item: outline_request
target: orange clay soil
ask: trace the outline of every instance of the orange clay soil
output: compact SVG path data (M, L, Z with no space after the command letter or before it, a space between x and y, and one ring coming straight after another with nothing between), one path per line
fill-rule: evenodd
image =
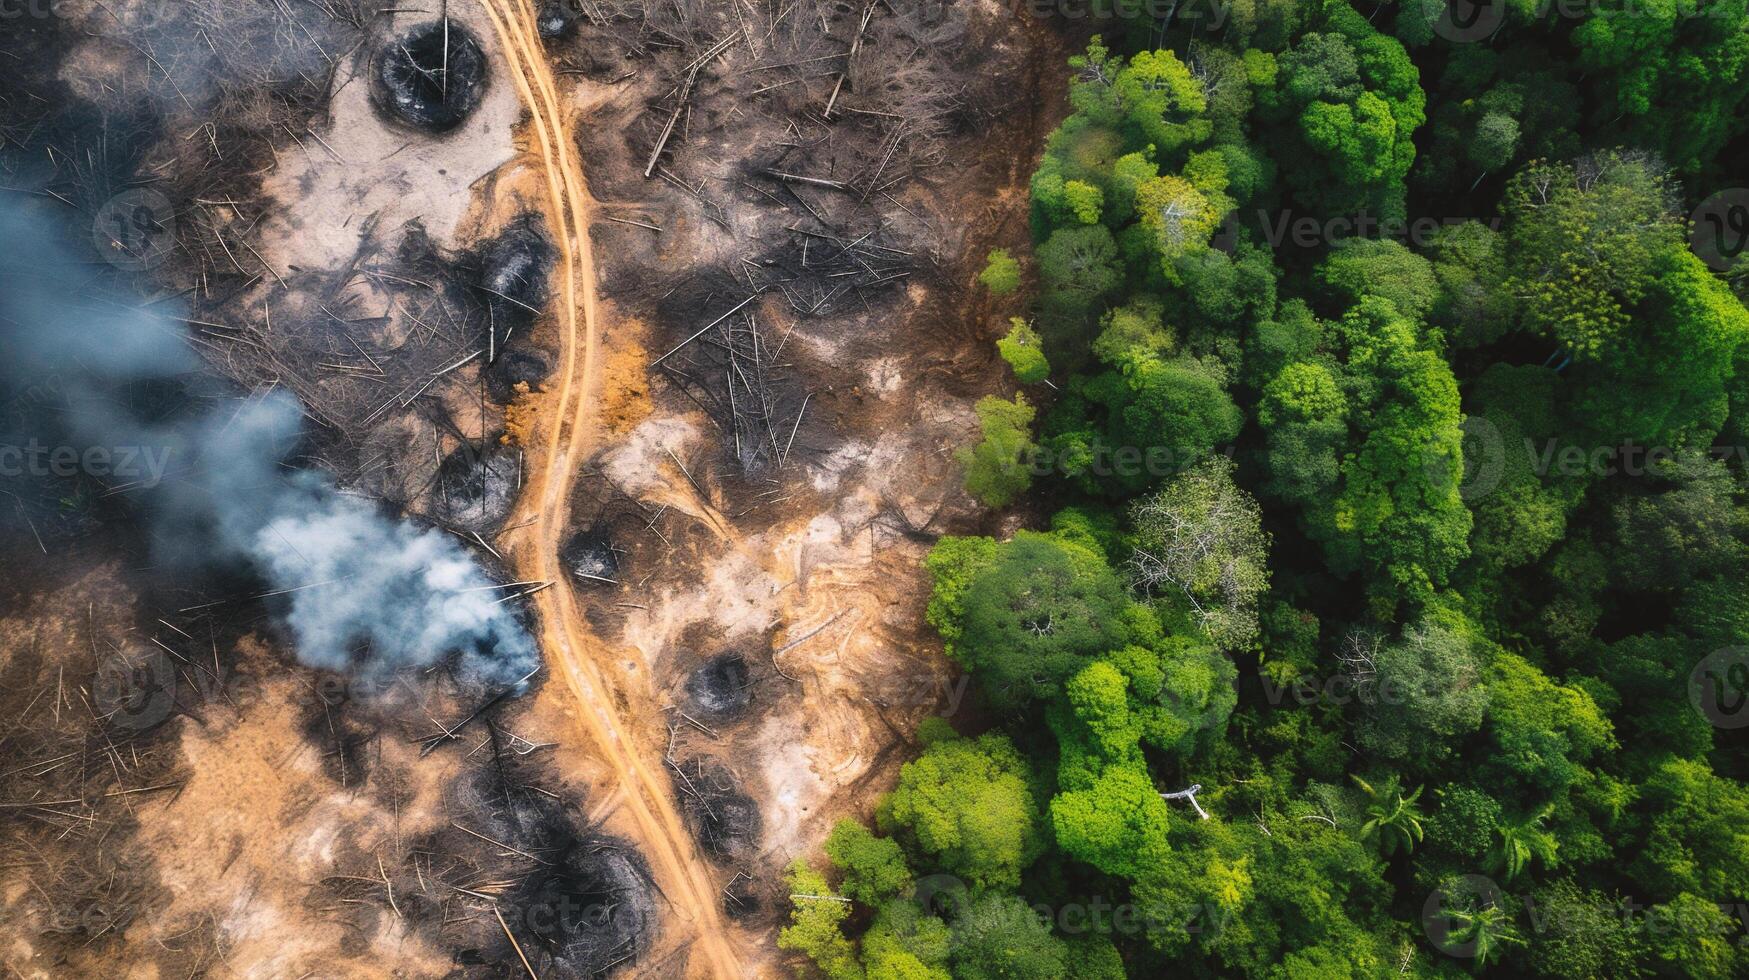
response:
M644 855L670 907L693 929L695 949L691 973L738 979L744 974L724 927L715 883L669 797L668 782L655 760L635 738L633 721L621 706L649 705L649 691L627 691L610 654L583 624L577 598L559 559L560 538L567 525L571 484L586 454L596 443L601 323L589 226L596 207L573 149L574 114L561 100L535 28L535 11L527 0L481 0L502 43L515 83L530 115L547 184L549 217L561 250L562 295L557 299L562 349L559 381L544 397L543 418L528 448L545 456L533 466L514 524L529 522L514 533L510 551L523 577L551 582L536 598L547 665L559 675L577 702L580 727L618 779Z

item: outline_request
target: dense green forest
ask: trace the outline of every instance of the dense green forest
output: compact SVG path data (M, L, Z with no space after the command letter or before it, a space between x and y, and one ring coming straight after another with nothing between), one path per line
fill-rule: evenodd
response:
M1048 139L1031 184L1031 246L995 251L984 274L1016 393L979 404L980 437L962 453L968 491L1033 528L1008 537L946 536L933 547L929 622L974 683L978 709L923 725L920 751L869 824L839 824L821 861L792 867L793 921L780 940L806 974L843 978L1634 976L1749 977L1749 574L1749 253L1749 17L1744 0L1456 4L1185 0L1162 22L1143 4L1096 0L1066 75L1069 115Z

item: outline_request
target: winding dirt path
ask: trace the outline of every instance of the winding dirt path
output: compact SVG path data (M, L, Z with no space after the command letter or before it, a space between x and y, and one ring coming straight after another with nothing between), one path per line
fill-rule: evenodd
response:
M644 701L613 682L612 654L585 629L578 600L558 557L573 478L594 441L594 412L599 400L599 314L590 225L595 208L573 144L573 116L561 100L535 27L535 11L528 0L480 0L500 40L509 71L532 118L549 195L550 221L561 252L563 292L558 305L563 349L557 389L546 397L551 410L542 412L544 441L544 461L532 467L515 522L530 521L517 535L511 549L521 577L554 583L535 596L548 666L561 677L575 700L581 729L616 774L644 854L669 906L695 933L689 972L736 980L744 975L723 923L718 888L671 801L667 776L636 742L634 730L618 705Z

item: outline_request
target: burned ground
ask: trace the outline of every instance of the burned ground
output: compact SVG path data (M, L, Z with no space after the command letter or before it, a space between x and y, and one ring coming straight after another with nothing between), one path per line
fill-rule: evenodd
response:
M755 800L744 792L734 774L726 767L703 757L692 757L680 762L670 762L670 769L686 823L707 854L724 863L743 861L759 853L762 825L761 812Z
M321 693L321 677L261 649L261 638L284 643L279 612L248 575L207 562L185 570L142 532L138 513L153 489L86 471L11 485L5 540L10 581L0 614L7 622L3 793L15 815L2 833L9 964L27 975L98 975L127 960L177 976L255 969L319 954L333 967L339 938L324 923L344 918L304 905L310 880L271 853L322 846L336 819L370 827L398 812L407 747L419 744L405 712L423 710L454 717L457 693L429 689L442 673L398 678L427 692L376 705ZM188 407L261 385L288 384L323 418L297 461L340 460L374 401L349 420L344 385L302 381L290 365L337 364L328 374L376 374L430 344L372 329L388 321L357 313L340 292L357 269L303 269L263 259L244 211L264 212L258 176L312 127L324 104L331 72L365 30L362 12L301 6L179 4L167 14L214 33L201 51L139 4L71 15L76 24L9 23L0 52L31 67L6 73L0 163L8 193L40 195L42 210L82 210L96 259L89 268L166 297L152 281L188 284L197 310L163 324L192 332L214 373L80 392L146 426L168 429ZM422 287L415 276L438 266L413 228L409 247L361 250L360 262L386 268L370 285L405 290L385 303L404 317L444 323L459 342L469 335L468 280L447 270ZM176 259L161 268L140 268L100 232L105 199L142 184L172 202L176 221L155 210L133 232L177 235ZM49 376L27 389L5 389L7 429L65 443L52 421L75 379ZM98 80L67 87L55 59L75 54ZM403 946L406 964L430 976L443 971L416 948ZM382 499L401 505L432 489L410 481ZM434 757L417 778L441 784L453 767ZM247 812L254 825L247 837L231 836ZM261 876L282 862L291 880ZM236 315L257 296L257 317Z
M633 852L624 842L610 839L573 840L547 868L532 874L514 900L524 912L526 926L550 959L567 974L586 977L605 976L616 967L631 962L648 949L654 928L655 912L652 883Z
M563 559L582 584L583 613L626 677L628 731L648 753L713 871L751 973L773 969L769 937L785 903L777 872L889 780L914 718L941 709L933 681L866 699L883 677L935 678L943 670L922 630L915 564L925 541L972 518L947 454L966 437L971 400L991 387L986 325L962 313L982 250L1023 227L991 188L1011 194L1023 165L1005 154L1039 124L1022 108L1045 44L985 6L968 4L937 21L879 4L632 4L589 2L570 24L540 25L580 112L584 170L602 209L593 228L607 310L603 437L582 468ZM547 683L488 705L435 669L390 676L380 690L328 692L320 675L294 664L271 600L184 583L154 592L133 577L59 571L20 589L19 624L65 623L12 651L0 710L42 733L3 735L29 766L4 778L7 800L80 798L80 805L29 809L25 828L0 840L53 901L7 893L6 911L27 913L22 973L100 971L127 959L152 959L162 975L215 971L368 974L393 957L407 975L512 975L525 955L540 975L663 975L684 969L686 937L666 913L608 774L577 737L565 684ZM313 419L296 464L331 472L345 490L442 526L503 584L503 538L528 461L515 414L548 384L565 350L552 316L554 247L534 182L513 163L514 95L483 17L451 7L479 47L483 84L419 102L447 112L474 98L443 137L395 121L377 144L341 138L379 113L384 55L435 13L374 15L387 5L322 0L304 5L190 3L176 15L224 35L204 54L131 2L79 42L34 25L3 47L36 59L45 45L95 66L51 120L0 79L0 133L24 132L50 173L6 175L91 209L137 178L175 202L175 257L156 268L118 273L158 296L184 294L190 342L228 383L296 392ZM53 562L107 568L126 494L82 480L93 505L62 506L58 484L25 502ZM417 222L331 174L360 171L359 184L403 170L419 190L463 201ZM149 680L170 669L178 697L156 726L118 732L115 721L159 710ZM80 857L98 834L163 858L112 866ZM505 149L465 172L443 153L490 133ZM429 89L429 54L413 44L396 79ZM108 620L81 605L107 593L125 610ZM502 596L514 608L545 583L518 583ZM250 56L249 38L279 37L273 57ZM151 75L160 59L188 101ZM574 922L535 910L579 905ZM81 144L97 126L114 139Z
M605 526L597 525L573 534L563 548L562 559L569 570L587 586L617 584L620 568L619 552L615 549L609 530Z
M447 17L421 25L383 44L376 56L372 76L375 94L386 114L410 126L436 134L457 128L479 105L489 78L484 52L478 39L468 29Z
M438 467L434 517L461 530L485 532L494 528L503 521L513 507L521 484L521 453L489 437L483 444L464 443L449 453Z
M753 678L748 661L737 651L727 651L712 657L686 675L684 689L688 710L709 724L732 720L742 715L752 702Z
M572 0L546 0L539 7L537 26L539 34L545 41L567 41L575 32L581 15Z
M484 369L483 374L487 394L498 404L511 404L521 394L539 387L553 372L553 359L549 352L539 348L525 347L512 347L503 352Z
M548 299L551 268L555 259L555 249L531 215L519 219L479 250L477 260L480 270L477 287L484 295L490 334L488 358L495 360L499 355L499 349L523 338Z
M728 915L767 927L783 897L764 894L788 859L813 846L833 818L871 801L887 783L917 718L958 708L957 689L926 650L915 566L930 541L972 518L950 453L968 437L970 404L1002 376L987 344L999 316L970 287L987 248L1024 239L1024 210L963 189L1019 187L1028 163L1006 152L1050 123L1019 109L1040 83L1037 41L1008 22L962 6L936 22L881 5L803 5L794 19L744 17L687 5L628 19L585 16L574 43L551 45L561 64L597 81L636 88L600 110L594 129L627 133L623 143L584 139L585 170L612 219L595 230L606 260L601 288L638 326L654 372L654 415L607 450L595 465L617 495L638 501L646 523L621 542L639 569L590 607L590 623L636 650L669 694L668 762L673 767L758 759L733 782L760 806L759 846L725 861ZM710 808L682 784L675 795L707 852L712 854ZM737 663L759 673L753 706L723 700ZM572 507L586 522L603 495L584 480Z

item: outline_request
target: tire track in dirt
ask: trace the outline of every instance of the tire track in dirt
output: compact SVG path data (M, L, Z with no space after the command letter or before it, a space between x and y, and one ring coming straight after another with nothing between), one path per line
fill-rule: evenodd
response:
M598 349L600 318L590 227L595 206L571 142L572 128L534 26L536 14L528 0L480 0L500 39L509 71L530 114L549 193L552 225L561 253L565 294L560 308L563 361L558 390L547 399L557 410L547 423L544 465L534 468L518 511L533 529L512 548L522 577L554 583L535 596L548 663L560 674L574 698L582 730L616 774L647 860L668 903L695 931L692 970L723 978L744 976L723 924L715 882L669 798L668 782L641 753L629 721L617 708L622 694L629 705L644 701L609 681L610 654L584 627L578 600L558 557L573 476L593 441L593 411L598 402Z

